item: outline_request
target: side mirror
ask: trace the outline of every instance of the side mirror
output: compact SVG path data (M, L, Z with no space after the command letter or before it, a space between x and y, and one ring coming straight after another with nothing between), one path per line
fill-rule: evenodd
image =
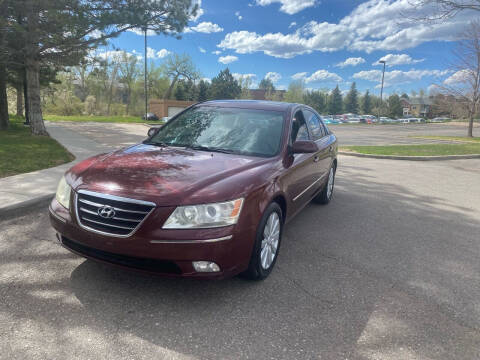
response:
M157 127L151 127L148 131L147 133L148 137L151 137L157 134L159 130L159 128Z
M298 153L314 153L318 151L319 149L317 145L314 141L308 140L300 140L295 142L292 146L292 150L293 154Z

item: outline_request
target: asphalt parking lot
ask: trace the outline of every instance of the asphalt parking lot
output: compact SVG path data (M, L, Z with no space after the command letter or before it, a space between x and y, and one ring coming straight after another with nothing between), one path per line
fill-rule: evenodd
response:
M58 245L48 221L46 207L34 209L20 217L0 221L0 359L405 359L480 359L480 205L480 160L468 160L416 162L369 159L340 156L334 200L329 206L310 205L286 227L277 265L270 277L262 282L251 282L238 278L217 282L167 279L138 274L88 261L71 254ZM347 126L337 131L340 141L365 137L355 130L347 135L340 133L356 126ZM127 134L121 143L130 142Z
M328 125L338 136L340 146L359 145L377 145L400 144L416 144L435 143L446 142L442 141L429 139L419 139L414 136L428 135L435 136L466 136L466 123L453 123L409 124L366 125L364 124L354 124ZM480 124L475 124L475 130L478 134L480 130Z

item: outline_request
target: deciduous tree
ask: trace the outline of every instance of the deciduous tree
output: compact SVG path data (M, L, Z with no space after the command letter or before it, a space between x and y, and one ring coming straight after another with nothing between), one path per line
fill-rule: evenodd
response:
M165 61L163 65L163 69L165 73L170 79L170 85L168 89L164 95L164 99L169 99L178 80L184 78L182 79L194 80L200 78L200 73L196 68L190 56L186 54L170 54Z
M459 104L463 105L467 111L469 120L467 136L473 137L473 126L474 118L480 109L480 21L474 21L469 25L468 30L462 34L463 40L459 41L456 49L454 53L455 60L452 66L452 70L454 70L454 74L441 84L436 85L445 95L450 95L457 99Z
M38 135L47 134L44 126L40 98L40 68L44 65L53 65L57 66L76 65L90 49L127 30L137 28L147 28L156 32L176 36L184 29L190 17L196 13L197 5L192 6L191 0L138 0L134 1L128 0L4 0L7 4L7 28L23 46L19 49L9 48L9 58L14 59L21 55L23 59L27 74L28 103L32 132Z

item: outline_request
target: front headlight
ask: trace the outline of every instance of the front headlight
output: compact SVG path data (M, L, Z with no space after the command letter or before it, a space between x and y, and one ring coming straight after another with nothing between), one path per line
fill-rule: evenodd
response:
M67 183L64 176L63 176L60 181L57 188L56 197L57 201L64 207L69 210L70 197L71 193L71 188Z
M236 224L243 204L243 198L225 202L199 205L183 206L177 207L164 224L163 228L168 229L206 228L221 227Z

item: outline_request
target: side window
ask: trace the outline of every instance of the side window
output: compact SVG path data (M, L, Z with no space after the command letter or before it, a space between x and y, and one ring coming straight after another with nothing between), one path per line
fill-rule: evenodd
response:
M317 140L325 136L325 131L321 122L321 121L318 116L314 113L308 110L304 110L303 112L304 112L312 137L313 140Z
M309 138L308 129L302 112L301 111L297 111L294 116L292 122L291 141L292 145L295 141L300 140L309 140Z
M324 132L324 136L326 136L330 134L330 131L326 125L320 117L320 122L323 128Z

